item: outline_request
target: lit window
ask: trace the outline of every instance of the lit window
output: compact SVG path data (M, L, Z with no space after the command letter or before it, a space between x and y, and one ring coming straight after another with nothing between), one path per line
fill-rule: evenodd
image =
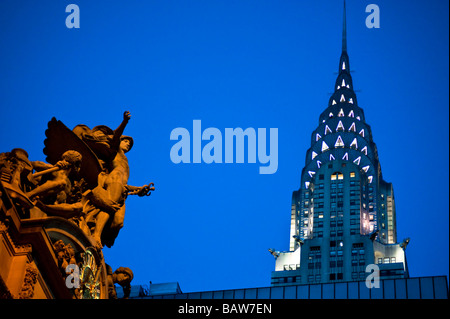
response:
M363 138L365 133L364 129L363 128L359 133L359 136L360 134Z
M308 189L310 184L310 182L305 182L305 188Z
M328 133L332 133L331 129L327 126L329 125L326 125L325 130L325 135Z
M342 79L342 84L341 84L344 88L346 86L345 81L345 79Z
M311 178L317 173L313 171L308 171L308 175L309 174Z
M342 180L343 180L344 176L343 173L337 172L335 174L334 172L331 176L331 180L337 180L335 179ZM334 186L335 189L336 185L334 184L332 184L332 188Z
M373 176L368 176L368 179L369 183L372 183L373 179Z
M345 98L343 94L341 94L340 102L345 102Z
M334 116L332 112L329 113L329 118L332 118Z
M347 160L348 162L348 153L346 152L343 157L342 160Z
M358 116L355 117L357 118L355 119L360 120L360 117Z
M353 101L353 100L351 97L349 100L349 103L354 104ZM346 86L349 88L349 85Z
M322 163L322 162L318 160L316 163L317 163L318 168L320 168Z
M357 141L357 140L355 137L354 139L350 145L350 147L354 147L356 150L358 148Z
M339 121L339 122L337 126L336 131L344 131L344 127L342 121Z
M333 98L332 102L332 106L333 105L337 104L335 100Z
M344 117L344 113L342 108L341 108L338 114L338 117Z
M336 139L335 147L343 147L345 146L342 140L341 136L338 136L337 141Z
M343 61L342 66L342 70L345 70L346 68L345 61Z
M354 160L353 163L357 164L358 166L360 164L361 156L360 156Z
M350 117L354 117L354 111L352 110L350 111L348 116Z
M350 127L349 130L350 131L356 132L356 127L354 122L353 122Z
M330 156L329 160L331 161L335 160L335 156L334 158L333 154L330 154Z
M362 151L366 156L367 154L367 146L365 146L361 149L361 153Z
M362 168L367 174L368 169L369 171L370 166L368 165Z
M318 154L313 151L312 152L312 161Z
M316 136L316 141L318 141L321 137L321 135L317 133Z
M356 172L350 172L350 177L353 178L356 176L355 173Z
M327 151L329 148L327 144L326 144L324 140L322 143L322 149L321 147L322 152Z

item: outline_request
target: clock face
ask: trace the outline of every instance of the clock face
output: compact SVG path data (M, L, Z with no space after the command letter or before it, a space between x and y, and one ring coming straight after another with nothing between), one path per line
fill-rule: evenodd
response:
M94 251L89 248L85 252L83 258L83 262L80 274L81 288L81 299L100 299L100 276L101 268L97 264L95 251Z

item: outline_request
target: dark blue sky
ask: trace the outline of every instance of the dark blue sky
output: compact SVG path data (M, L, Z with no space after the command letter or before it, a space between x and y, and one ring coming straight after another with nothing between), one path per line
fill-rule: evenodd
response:
M149 198L128 198L125 225L113 247L104 249L105 260L114 268L128 265L135 273L134 285L179 281L183 292L268 286L275 261L266 249L289 250L291 192L300 188L300 176L312 132L318 125L319 114L325 109L334 86L341 48L342 20L342 1L279 1L257 0L228 1L208 0L174 1L1 0L0 5L0 104L1 110L0 153L18 146L27 150L31 160L44 160L43 142L48 121L54 116L71 128L78 124L118 126L124 110L131 110L132 117L124 133L134 137L134 147L128 154L131 170L130 184L138 186L153 181L157 189ZM448 275L449 230L449 36L448 1L365 1L347 0L348 50L358 102L363 109L377 146L384 179L394 185L397 213L398 241L410 236L407 257L411 276ZM223 133L225 128L278 128L278 171L272 175L259 175L259 164L173 164L170 159L170 132L177 127L186 127L191 133L193 119L201 119L203 128L216 127ZM381 12L381 29L367 29L365 6L376 2ZM66 5L76 3L80 9L80 29L66 29Z

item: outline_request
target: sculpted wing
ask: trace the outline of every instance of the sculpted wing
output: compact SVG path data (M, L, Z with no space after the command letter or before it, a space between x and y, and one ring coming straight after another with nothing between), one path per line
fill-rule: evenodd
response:
M99 174L102 170L102 166L94 152L90 149L88 145L77 136L73 131L68 128L60 121L53 117L51 121L48 124L48 128L45 132L46 138L44 141L45 146L43 150L44 154L47 155L46 160L49 163L54 165L60 160L63 153L69 150L74 150L80 153L82 156L80 175L88 184L89 188L93 188L97 185L98 181L97 179Z

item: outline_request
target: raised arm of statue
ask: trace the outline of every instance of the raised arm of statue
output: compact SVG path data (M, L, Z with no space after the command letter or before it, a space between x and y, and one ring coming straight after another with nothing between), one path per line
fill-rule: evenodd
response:
M123 120L116 130L115 129L114 134L111 143L111 148L118 151L120 146L121 138L122 135L127 124L131 117L131 115L129 111L125 111L123 114Z

